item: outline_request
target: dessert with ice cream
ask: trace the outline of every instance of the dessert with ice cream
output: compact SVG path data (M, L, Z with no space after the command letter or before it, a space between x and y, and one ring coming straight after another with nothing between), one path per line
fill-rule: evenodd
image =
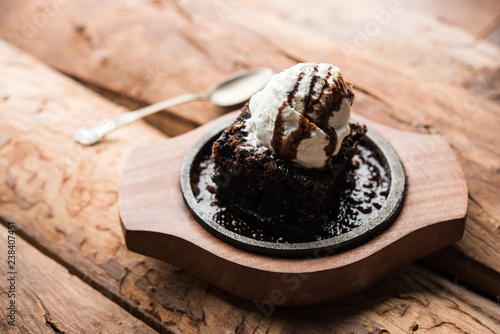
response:
M300 63L274 76L262 91L256 93L244 107L235 122L226 129L212 147L214 193L219 202L263 230L283 231L292 236L315 235L329 218L332 203L338 195L339 183L345 182L344 173L348 167L359 143L365 135L366 127L350 122L350 110L354 97L352 84L344 79L339 69L329 64L319 63Z

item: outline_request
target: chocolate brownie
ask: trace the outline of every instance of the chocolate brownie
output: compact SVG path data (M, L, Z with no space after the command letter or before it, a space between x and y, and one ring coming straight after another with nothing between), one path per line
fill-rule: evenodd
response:
M351 163L351 159L359 142L365 136L366 126L350 123L350 134L345 138L338 154L330 159L323 168L307 168L292 161L278 158L268 149L257 148L248 144L246 138L248 134L245 130L245 122L251 115L247 104L243 107L240 116L222 134L214 143L212 149L212 158L214 162L214 172L211 177L216 185L213 190L219 203L230 209L265 231L267 229L279 230L292 235L315 234L326 222L331 204L335 199L335 193L344 171Z

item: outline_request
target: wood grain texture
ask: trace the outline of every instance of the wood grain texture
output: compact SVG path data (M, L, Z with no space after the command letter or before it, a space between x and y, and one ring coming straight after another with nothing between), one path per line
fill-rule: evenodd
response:
M289 322L285 327L285 331L299 333L408 333L494 333L498 331L498 316L490 317L484 323L480 320L469 317L470 306L475 304L476 295L465 295L454 289L458 286L448 282L437 281L431 272L417 265L412 265L390 276L382 283L369 290L365 293L356 295L348 300L332 305L312 307L307 309L287 310L286 317ZM494 314L498 312L499 306L493 303L488 306L482 307L477 311L482 314ZM439 295L434 295L429 291L440 291ZM415 307L416 302L425 307ZM456 319L460 319L461 324L456 324ZM330 321L322 321L326 317ZM366 319L362 317L369 315Z
M352 1L348 3L341 1L330 1L326 3L320 0L310 0L307 10L297 10L301 4L298 0L288 1L286 6L280 1L267 2L263 0L246 2L226 15L228 21L240 19L242 15L255 16L266 5L269 20L278 21L281 26L283 22L299 29L328 39L327 44L333 45L337 50L331 56L333 60L340 57L353 58L347 61L356 67L356 58L360 56L383 59L390 62L405 66L429 75L435 80L461 85L481 69L495 70L498 66L499 48L475 36L475 32L479 31L498 15L499 3L493 0L477 1L470 0L454 1L456 7L463 9L462 13L456 10L447 10L445 20L440 14L445 10L447 0L437 2L423 1ZM483 25L474 24L456 24L464 15L471 21L482 20ZM476 3L473 7L467 6L465 2ZM294 50L294 46L290 44L289 49ZM255 14L247 12L254 9ZM271 34L270 39L275 40Z
M498 70L500 66L500 47L479 39L466 30L445 20L412 10L412 4L402 1L397 8L388 8L389 2L312 2L306 10L298 10L299 2L236 1L232 2L155 1L148 3L139 0L74 2L48 1L43 4L35 0L24 1L20 4L13 0L0 3L0 35L32 53L60 70L119 94L114 100L140 100L152 102L188 91L205 90L215 79L236 69L249 66L269 66L278 71L300 61L323 61L336 63L356 86L357 100L354 109L357 113L399 129L411 129L426 133L440 133L450 142L463 167L470 192L471 201L481 209L470 213L468 233L454 249L465 256L461 266L470 269L469 283L481 289L485 285L481 278L491 270L500 274L500 213L498 203L500 198L499 147L493 140L500 130ZM202 103L173 108L166 119L159 116L151 122L174 134L211 120L223 111ZM491 13L478 7L480 16L473 15L475 8L471 8L471 18L490 17ZM29 29L39 17L44 10L50 18ZM491 251L488 256L478 256L484 243ZM373 13L390 12L386 21ZM493 296L500 295L498 288L486 291ZM450 272L456 276L461 270ZM140 47L129 46L140 42Z
M410 6L443 21L459 26L470 32L474 35L484 37L483 33L494 23L500 13L500 4L494 0L461 0L457 1L443 0L438 2L434 1L424 0L425 1L412 2Z
M492 42L498 45L500 45L500 17L495 23L495 24L492 28L492 30L488 32L487 39Z
M16 271L13 290L7 280L11 275L7 273L7 257L3 255L7 250L7 229L1 224L0 229L0 248L2 252L2 264L0 268L1 279L0 284L0 300L1 308L0 332L5 333L140 333L157 333L154 330L127 312L78 278L72 275L63 267L36 249L14 232L15 244ZM7 317L9 311L7 307L11 300L15 301L16 309L14 325L8 324L11 319ZM9 291L14 291L14 297L8 297Z
M393 329L419 326L429 329L449 326L492 334L500 323L498 305L446 280L435 273L413 264L395 273L374 287L341 303L307 308L289 309L257 304L232 296L169 264L127 251L121 234L117 203L117 192L120 173L131 150L142 143L158 141L164 137L140 122L114 133L98 146L83 149L72 142L71 135L83 123L91 123L120 113L121 109L111 105L67 78L49 69L25 54L0 42L0 132L10 138L0 149L0 217L8 221L15 221L20 235L113 301L157 330L168 333L225 333L304 332L308 326L315 330L328 329L340 332L379 332L384 328Z
M454 154L444 139L435 135L422 135L398 131L361 118L360 121L373 131L381 132L398 153L405 169L408 185L404 205L398 217L387 230L371 240L353 249L329 256L325 252L318 252L318 256L299 259L285 259L254 254L228 245L205 230L190 213L184 201L180 185L181 166L189 149L200 135L227 120L237 116L233 113L208 123L198 129L164 142L140 146L132 152L125 166L119 190L119 208L127 246L133 251L163 260L186 269L207 281L238 296L262 302L274 295L280 295L274 303L278 305L294 306L320 303L358 292L374 284L395 270L417 259L454 243L462 237L467 209L467 188L462 172ZM290 279L302 276L307 277L297 289L290 289Z
M23 55L6 53L2 46L2 82L0 132L8 139L0 143L0 216L15 217L31 242L112 299L159 330L169 332L296 332L308 328L341 332L380 332L386 328L394 332L420 328L428 331L495 332L499 325L498 306L414 264L390 276L379 285L341 304L294 310L278 309L259 312L255 305L226 294L196 278L167 264L126 252L118 225L116 198L118 175L129 152L138 143L158 140L163 137L144 125L138 124L113 135L105 145L86 150L73 145L69 139L74 129L86 122L92 123L122 112ZM115 99L153 101L153 89L162 85L159 99L197 88L203 89L222 74L244 66L263 65L279 70L297 61L321 59L336 63L350 76L363 59L375 55L370 48L362 49L361 55L348 60L339 48L339 41L328 34L338 31L341 11L326 9L320 12L329 16L321 33L313 30L318 17L308 7L304 25L298 29L267 1L267 13L249 7L255 2L221 2L226 10L222 20L212 2L172 1L86 2L85 6L61 0L46 24L42 22L21 46L57 68L76 69L69 73L124 93ZM369 44L379 46L375 57L383 58L359 67L355 80L376 74L357 90L356 112L398 128L443 133L461 160L470 187L473 182L471 209L475 203L478 209L469 215L469 223L474 219L473 238L466 237L456 246L467 248L467 256L459 258L460 269L470 270L471 284L481 287L483 282L476 277L498 266L498 194L495 187L498 182L498 146L490 144L498 132L498 87L494 80L498 67L498 49L436 20L421 17L422 26L412 26L409 34L391 38L392 30L405 31L407 19L401 19ZM0 34L8 39L11 32L21 35L24 23L33 21L35 11L54 2L1 1ZM173 111L188 124L198 124L187 117L209 111L210 117L221 113L208 105L191 105ZM394 94L401 95L394 104L390 93L383 73L388 72L387 82L400 75ZM165 29L183 29L186 33L176 38L165 35ZM164 63L170 74L163 80L155 80L155 68L161 75L163 68ZM349 27L351 33L371 20L369 11L364 11L368 20ZM142 28L153 31L140 49ZM491 250L487 257L481 256L480 238ZM177 72L169 68L178 60L185 60L184 67ZM165 11L173 12L171 20L151 19L163 15ZM297 38L280 38L286 31ZM484 135L473 139L483 127ZM469 115L476 115L468 128ZM447 261L437 253L436 261ZM476 263L481 268L475 269L469 263ZM404 98L411 102L406 108Z

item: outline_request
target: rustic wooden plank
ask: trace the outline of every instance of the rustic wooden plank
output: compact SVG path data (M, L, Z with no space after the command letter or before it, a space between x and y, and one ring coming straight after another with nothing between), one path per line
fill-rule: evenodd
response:
M425 13L463 28L475 35L480 34L489 24L495 20L500 11L500 2L493 0L445 0L437 1L426 0L422 1L411 1L410 8L419 10Z
M436 80L446 80L452 83L461 85L480 69L497 67L500 54L498 47L491 45L468 31L450 22L417 10L421 1L353 1L347 3L339 0L326 2L319 0L310 1L307 10L296 10L302 6L299 0L287 1L286 5L279 1L267 2L263 0L257 0L250 2L244 2L225 15L225 23L231 22L247 14L241 12L251 9L257 12L265 5L268 21L279 21L283 19L295 26L320 36L328 37L330 41L326 44L336 44L339 53L344 57L358 56L375 57L407 66L430 75ZM327 55L332 59L339 59L335 53ZM492 10L489 15L498 15L498 11ZM453 16L455 11L450 10L448 15ZM294 47L292 43L288 48L292 51ZM278 40L270 35L272 41ZM485 9L475 5L481 11ZM493 5L498 8L498 1ZM469 17L476 18L468 12ZM437 2L432 4L440 6ZM245 23L246 19L239 22ZM352 63L355 59L348 61Z
M357 295L347 302L320 308L312 308L306 311L307 315L315 315L314 321L301 321L302 314L296 311L287 314L288 319L293 319L289 325L294 326L294 332L302 333L319 332L359 333L408 333L412 332L437 333L462 333L487 332L495 333L499 326L497 317L490 318L483 324L467 314L480 297L473 294L464 294L462 288L448 281L442 281L433 273L419 266L413 265L393 275L381 285L369 290L366 294ZM482 306L478 313L487 314L495 314L499 309L498 305L492 303L487 306ZM459 326L453 319L462 318L463 322ZM329 316L331 320L327 322L323 321L323 317ZM426 306L422 308L415 307L415 303ZM429 291L441 291L437 296ZM371 317L376 314L381 317Z
M214 83L214 79L248 66L247 57L253 58L244 45L233 43L234 47L224 50L225 57L219 56L223 41L231 38L231 34L249 36L248 32L229 31L220 26L206 25L203 30L198 29L195 20L181 5L174 2L124 2L116 12L116 4L112 2L97 2L93 3L71 2L53 0L42 4L35 1L27 2L20 6L14 1L6 1L0 4L1 21L4 28L4 39L27 50L33 48L39 51L30 50L51 65L64 72L78 77L93 84L121 94L120 99L129 99L149 102L162 100L188 92L204 92ZM172 115L183 116L198 125L203 124L221 114L224 110L205 103L174 107L168 111ZM46 13L46 20L37 27L38 13ZM214 14L212 3L198 4ZM148 47L131 47L131 43L139 40ZM102 13L121 13L111 20ZM188 32L198 30L202 35L196 38ZM51 40L52 46L38 44L44 40ZM173 51L177 59L165 59ZM226 56L231 55L237 58L228 62ZM212 43L215 48L205 48L207 42ZM264 59L262 66L273 65ZM71 42L71 50L67 49L67 42ZM116 52L127 56L118 58ZM53 31L59 31L54 39ZM168 127L168 118L163 124Z
M488 31L488 35L486 37L488 40L500 46L500 19L494 23L496 23L496 24L491 31Z
M0 300L1 308L0 332L5 333L135 333L156 333L154 330L138 319L132 316L123 309L70 273L63 267L36 249L19 236L14 229L8 229L14 233L10 234L5 226L0 225L0 247L2 256L0 290L2 292ZM12 270L7 265L7 250L14 250L14 262ZM8 243L8 235L12 241ZM8 244L14 247L9 249Z
M165 332L236 332L240 333L291 332L334 328L338 332L379 332L384 328L390 331L419 327L436 331L446 327L472 332L493 333L500 324L498 305L463 288L418 265L412 265L396 273L373 288L336 304L296 309L275 308L272 304L260 305L234 297L171 265L126 251L122 237L116 204L120 170L131 149L140 143L162 139L161 135L140 122L113 134L98 146L83 149L72 142L71 135L83 121L93 121L119 114L123 110L112 105L26 55L0 43L0 127L0 131L11 138L0 150L0 216L9 221L15 221L20 235L108 297L157 330ZM304 277L292 277L291 284L299 284Z

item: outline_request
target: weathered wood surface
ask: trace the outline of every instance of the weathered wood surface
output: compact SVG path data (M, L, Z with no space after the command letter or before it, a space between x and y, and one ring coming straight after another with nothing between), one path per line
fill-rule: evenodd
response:
M353 4L342 12L336 2L322 3L323 8L313 4L299 14L290 10L298 7L288 2L266 2L264 14L262 2L252 1L179 2L103 1L72 2L62 1L10 1L0 2L0 34L57 68L86 81L119 93L113 97L119 103L151 102L192 90L203 90L223 74L245 66L272 66L276 71L302 60L320 60L337 63L358 86L356 112L401 129L443 133L453 146L463 166L471 192L469 221L464 239L452 249L431 258L440 267L454 261L449 271L487 290L494 297L499 283L499 149L494 140L498 135L499 55L498 47L475 38L461 29L430 17L411 12L402 1L404 11L392 16L392 22L365 45L354 45L356 28L363 30L373 17L366 2ZM80 125L93 123L122 112L78 87L74 83L42 67L28 58L10 53L2 45L0 151L0 216L15 219L30 241L132 313L159 329L208 332L226 331L260 332L285 328L349 331L381 332L381 327L393 332L419 328L439 332L444 328L475 332L495 331L498 327L498 307L416 265L396 273L379 285L343 304L295 310L276 310L271 317L259 317L251 303L234 298L169 265L126 252L118 226L116 192L120 170L130 150L139 143L160 140L162 136L142 124L136 124L110 136L106 142L91 149L83 149L73 144L69 138ZM184 131L221 113L205 102L172 109L167 120L150 120L172 132ZM341 42L356 46L353 54L340 48Z
M2 252L0 271L1 276L0 287L1 295L0 299L2 306L0 310L0 333L144 333L156 333L153 329L111 301L77 277L69 273L68 270L36 249L14 232L13 236L15 250L15 269L18 274L8 274L6 251L8 245L7 230L4 226L0 226L0 248ZM13 319L6 316L11 314L6 302L15 301L16 312ZM14 280L6 281L13 276ZM7 322L14 320L13 325Z
M463 28L474 30L479 22L484 22L484 30L497 21L498 4L483 1L484 5L471 20L463 20L467 1L461 1L457 25L412 9L416 5L406 1L382 3L364 2L321 2L309 4L307 10L299 10L301 4L282 1L230 1L218 0L213 2L169 1L144 2L136 0L122 2L104 1L71 2L54 0L40 3L34 0L20 2L11 0L0 3L0 36L29 51L56 68L93 84L118 93L114 97L120 104L138 100L153 102L189 91L203 91L218 77L245 66L269 66L278 71L299 61L323 61L336 63L358 88L354 110L358 113L400 129L442 133L453 147L464 169L470 191L470 212L465 237L454 248L457 261L461 263L461 270L450 270L455 275L467 271L465 280L493 296L499 295L500 277L500 177L499 166L500 146L494 141L500 129L499 84L500 49L495 45L480 39ZM178 133L214 118L223 112L205 102L172 108L165 118L160 116L150 121L171 133ZM482 279L492 275L494 284L487 283ZM440 259L437 253L433 263L439 263Z
M130 151L139 144L163 139L163 135L139 122L111 135L99 146L83 148L72 142L72 134L84 122L92 123L124 111L108 103L71 80L49 69L25 54L0 42L0 143L0 215L4 220L15 221L20 235L125 309L157 330L165 332L209 333L318 332L322 331L379 333L385 331L394 332L418 330L437 332L447 329L455 333L470 332L494 333L500 324L500 309L498 305L416 264L404 268L369 290L337 304L297 309L275 308L271 305L260 306L224 293L193 276L168 264L127 251L122 238L116 203L116 197L121 170ZM70 303L67 312L74 311Z
M427 0L408 2L408 6L411 10L415 9L435 17L439 20L445 21L451 25L456 25L470 32L475 36L480 37L487 37L489 32L499 23L500 3L494 0L441 0L439 1Z

